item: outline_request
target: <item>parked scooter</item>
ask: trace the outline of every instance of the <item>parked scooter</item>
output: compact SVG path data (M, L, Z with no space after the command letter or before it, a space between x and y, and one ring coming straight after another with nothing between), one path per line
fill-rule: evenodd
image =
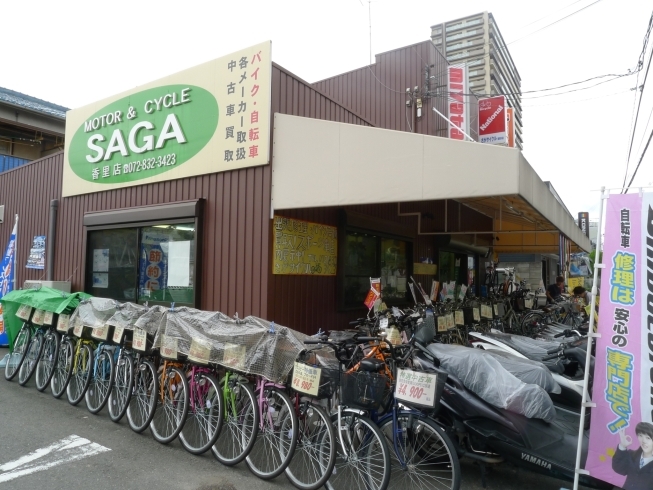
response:
M535 418L530 418L492 405L471 391L455 375L449 373L441 399L441 409L434 418L459 445L460 455L467 456L480 462L483 469L486 465L506 460L530 470L570 481L574 478L577 447L579 416L565 411L557 411L555 418L550 422ZM417 368L426 370L445 369L440 363L435 348L429 347L434 337L435 328L429 325L435 321L428 311L425 321L414 337L415 347L420 352L415 354L414 361ZM580 480L581 484L598 488L613 488L609 485L582 474ZM484 379L488 385L497 384L493 373L478 373L478 379ZM585 431L582 442L582 465L587 457L588 431ZM559 357L559 346L549 357Z
M517 335L498 333L491 333L469 332L473 346L484 350L506 352L519 357L542 362L552 373L554 379L560 386L562 391L558 394L552 393L550 395L556 407L580 413L584 382L584 374L587 340L580 332L568 329L554 336L558 338L564 337L569 340L562 343L553 341L539 340ZM553 351L560 353L553 358L549 357ZM589 364L593 366L593 355ZM590 395L592 386L590 382Z

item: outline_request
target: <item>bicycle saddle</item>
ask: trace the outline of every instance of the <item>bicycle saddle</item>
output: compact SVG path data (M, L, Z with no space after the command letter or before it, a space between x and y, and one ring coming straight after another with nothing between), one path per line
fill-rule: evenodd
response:
M381 360L373 358L365 359L361 360L360 364L360 368L362 371L373 372L377 372L382 369L385 363Z

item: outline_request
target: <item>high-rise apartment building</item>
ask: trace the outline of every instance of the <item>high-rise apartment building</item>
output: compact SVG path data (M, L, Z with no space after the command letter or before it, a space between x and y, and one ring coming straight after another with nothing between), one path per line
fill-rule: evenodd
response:
M510 107L514 108L515 120L515 146L523 150L522 125L521 87L520 77L492 14L487 12L476 14L431 26L431 40L452 65L463 64L468 67L469 89L480 98L493 95L505 94Z

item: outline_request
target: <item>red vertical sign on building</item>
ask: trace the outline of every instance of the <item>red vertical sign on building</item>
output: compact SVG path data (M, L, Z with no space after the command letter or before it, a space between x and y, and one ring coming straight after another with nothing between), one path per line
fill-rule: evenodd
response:
M482 143L497 144L505 145L507 141L506 106L505 95L479 100L479 140Z
M469 133L469 119L467 106L465 99L467 92L467 68L464 66L449 66L447 74L448 98L448 114L450 121L448 132L448 137L452 139L464 140L465 136L463 132Z

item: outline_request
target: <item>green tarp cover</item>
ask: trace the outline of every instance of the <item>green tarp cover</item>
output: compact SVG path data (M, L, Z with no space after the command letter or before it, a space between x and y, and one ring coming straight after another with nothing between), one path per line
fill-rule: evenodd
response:
M0 300L2 304L4 326L7 332L10 346L12 346L15 338L23 323L21 319L16 316L17 311L21 305L26 304L36 309L40 309L57 313L72 313L82 299L91 298L88 294L79 292L75 293L65 293L59 290L45 287L37 289L29 289L15 290L10 292L5 295Z

